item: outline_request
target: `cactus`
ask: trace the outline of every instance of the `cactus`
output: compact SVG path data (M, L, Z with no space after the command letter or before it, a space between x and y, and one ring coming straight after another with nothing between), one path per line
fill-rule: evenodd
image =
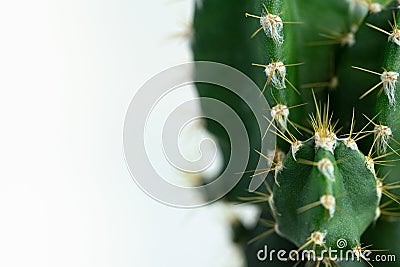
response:
M261 262L255 259L256 250L267 242L270 248L293 250L311 249L321 258L303 263L307 266L367 266L368 262L360 253L365 245L377 245L400 258L400 247L390 240L400 234L400 222L397 218L400 201L395 192L400 188L398 178L400 151L400 34L398 26L400 22L400 1L371 0L260 0L248 1L204 0L196 4L192 45L194 59L216 61L230 65L244 72L258 84L261 97L265 97L271 108L266 111L266 129L276 134L278 144L274 156L253 152L248 165L249 170L256 168L258 160L264 159L274 163L263 187L256 192L248 192L247 187L252 174L245 172L241 181L223 200L257 203L262 211L259 225L249 230L238 221L233 224L234 241L243 248L249 266L292 266L294 262ZM197 84L199 96L215 98L231 106L243 120L249 133L250 149L256 151L263 139L259 134L259 125L248 115L249 111L237 96L209 84ZM344 262L323 257L322 250L327 248L350 250L364 262ZM227 164L231 151L227 135L220 126L212 122L207 122L207 129L216 136ZM394 262L381 262L373 266L399 266ZM202 103L203 113L209 112L206 103ZM265 171L256 171L254 175L265 175ZM337 240L343 240L346 245L340 247Z

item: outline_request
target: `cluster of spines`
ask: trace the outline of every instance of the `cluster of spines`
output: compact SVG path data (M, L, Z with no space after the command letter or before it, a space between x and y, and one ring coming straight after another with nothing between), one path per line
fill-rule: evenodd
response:
M254 66L263 68L266 78L262 91L271 107L270 114L274 121L279 127L282 132L286 131L288 120L290 123L290 108L294 107L297 103L296 97L292 97L294 92L300 94L298 90L288 78L288 72L287 68L301 65L301 63L293 62L284 62L288 59L285 52L288 48L285 39L285 29L288 24L299 24L300 22L284 20L284 16L289 17L283 9L283 1L278 1L262 0L260 6L260 13L257 15L246 13L247 17L255 18L259 20L260 26L254 33L252 37L260 33L264 34L264 42L267 49L265 53L266 62L261 64L257 63L253 63ZM293 89L293 92L288 91Z

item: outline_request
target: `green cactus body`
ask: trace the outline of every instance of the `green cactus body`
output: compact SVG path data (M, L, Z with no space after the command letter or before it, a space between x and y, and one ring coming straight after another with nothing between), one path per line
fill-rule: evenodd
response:
M257 41L262 42L265 49L264 57L260 57L264 62L252 64L257 67L263 67L259 71L265 72L265 82L262 90L267 100L272 108L271 115L277 123L281 131L285 132L288 126L287 121L290 115L289 107L300 104L300 93L293 83L296 83L296 76L293 68L302 63L296 62L296 53L292 53L294 47L290 46L294 43L286 41L294 34L293 27L297 26L289 24L297 24L300 22L292 21L292 16L290 10L296 9L283 10L284 6L282 1L275 1L267 0L260 2L259 9L259 14L255 15L246 13L247 17L257 18L260 25L253 35L258 38ZM295 118L300 116L301 112L299 109L296 116L292 116Z
M376 149L378 154L381 155L386 154L388 146L398 147L398 145L391 140L399 140L400 134L399 124L400 122L400 86L399 82L400 72L400 32L397 25L400 23L400 12L392 25L392 32L388 34L388 40L383 67L384 70L380 76L383 92L378 96L376 104L376 110L378 117L379 124L375 126ZM392 137L394 133L396 136Z
M386 249L400 256L400 249L398 245L391 246L379 232L395 236L400 232L400 221L393 210L399 209L400 199L395 195L400 189L398 182L400 147L400 33L398 27L400 23L399 0L369 0L259 0L249 1L203 0L202 7L196 6L194 25L193 51L196 60L212 60L232 65L249 75L259 86L261 94L268 101L271 120L267 120L268 130L275 132L278 139L273 167L267 177L268 186L259 190L259 198L253 198L262 211L260 222L266 219L276 221L264 232L262 223L252 229L246 229L239 221L234 226L236 236L234 240L243 247L249 267L264 266L293 266L292 262L273 261L269 264L258 262L255 256L259 242L264 241L273 248L292 250L294 246L299 250L314 249L318 255L325 248L359 251L362 243L383 245L377 249ZM215 90L215 85L197 85L199 95L216 98L235 108L245 121L250 133L251 150L255 150L262 141L255 136L257 126L235 97ZM223 131L210 122L208 129L218 137L225 159L229 158L229 141ZM250 176L245 172L244 181L224 199L232 202L250 193L245 191ZM318 260L305 266L336 266L337 262ZM322 113L320 106L310 104L317 99L330 99ZM367 266L363 263L341 262L342 266ZM259 159L260 154L253 153L249 169L256 165L253 161ZM311 119L312 131L305 127L309 122L308 114L316 113ZM346 240L347 247L338 247L337 240ZM339 119L340 130L335 131L336 119ZM272 162L271 156L260 155ZM237 31L225 31L233 26ZM329 105L333 110L333 115L329 115ZM203 112L208 113L207 106L203 106ZM386 24L389 18L391 25Z
M301 249L310 248L324 249L328 248L337 249L337 241L343 239L347 241L348 249L353 249L360 243L361 235L374 220L380 199L375 178L374 167L367 161L365 156L357 148L356 144L348 139L339 139L323 126L312 139L302 142L300 147L293 148L283 162L283 168L277 176L278 184L273 187L273 196L270 201L276 222L277 232L297 245Z

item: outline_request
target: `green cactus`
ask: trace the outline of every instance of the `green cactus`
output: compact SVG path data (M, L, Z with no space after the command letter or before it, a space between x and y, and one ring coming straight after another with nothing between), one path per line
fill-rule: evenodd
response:
M400 32L398 26L400 22L400 1L372 0L258 0L250 1L204 0L196 5L192 46L194 59L216 61L230 65L244 72L258 84L261 92L260 97L265 97L271 108L266 111L267 130L275 132L278 140L275 156L253 152L248 165L249 170L255 169L261 157L274 163L263 187L253 194L247 190L251 174L245 173L239 184L225 197L225 201L249 201L258 204L262 212L259 225L249 230L238 221L233 224L234 241L243 247L249 267L262 266L293 266L293 262L274 261L262 262L255 258L256 253L266 242L270 248L293 250L312 249L319 257L326 248L354 251L358 257L363 249L361 244L384 246L378 248L400 257L400 246L390 240L400 232L400 222L397 218L400 201L395 192L400 188L398 180L400 149ZM238 97L211 84L197 84L199 96L215 98L231 106L243 120L249 133L250 150L257 150L263 140L259 133L259 127ZM210 121L207 125L208 130L216 136L227 164L231 152L229 140L222 127ZM304 262L305 266L367 266L366 258L357 257L365 262L343 262L339 259L332 260L325 257ZM374 262L374 266L399 266L394 262ZM209 112L206 103L202 103L203 113ZM344 240L347 246L338 246L338 240Z

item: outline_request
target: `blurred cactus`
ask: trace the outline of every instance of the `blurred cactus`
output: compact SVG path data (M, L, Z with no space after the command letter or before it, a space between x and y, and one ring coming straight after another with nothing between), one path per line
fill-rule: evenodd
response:
M400 22L399 1L372 0L262 0L252 1L204 0L196 4L192 45L194 59L214 61L233 66L249 76L259 85L261 96L266 98L270 106L266 122L268 130L275 132L278 139L275 156L252 153L247 170L255 169L260 158L274 162L264 187L253 193L247 191L251 173L245 173L239 184L225 197L225 201L257 203L262 211L259 224L253 229L248 229L239 222L233 224L234 241L242 246L249 267L260 266L292 266L296 262L261 261L256 258L257 252L266 244L272 249L300 250L311 249L319 256L324 248L352 250L358 256L366 245L374 245L373 249L381 249L400 258L400 243L399 199L395 193L400 186L398 179L400 152L400 86L398 82L400 70L400 32L398 26ZM249 135L251 150L256 150L264 140L260 137L258 125L238 96L209 84L197 84L198 95L217 99L232 107L245 123ZM231 151L228 135L219 124L207 121L207 129L217 137L226 165ZM358 257L364 262L344 262L323 258L301 263L306 266L369 266L365 259ZM374 266L399 266L394 262L374 262ZM206 103L202 103L203 113L209 112ZM339 246L337 240L344 240L347 246Z

